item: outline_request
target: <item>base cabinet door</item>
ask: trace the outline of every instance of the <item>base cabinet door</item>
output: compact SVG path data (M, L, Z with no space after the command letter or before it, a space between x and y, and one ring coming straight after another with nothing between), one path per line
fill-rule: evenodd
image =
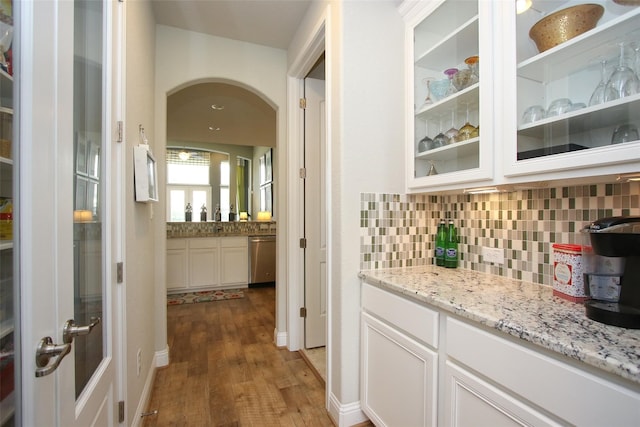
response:
M436 425L437 356L437 354L418 342L366 313L362 313L362 339L361 343L362 365L361 382L363 410L377 426L402 426L407 427Z
M188 285L188 258L187 239L167 239L166 282L168 291L186 289Z
M197 239L191 239L189 250L189 288L197 288L215 286L219 285L219 243L217 238L199 238Z
M222 239L221 243L220 266L220 282L221 286L243 285L247 285L248 281L248 239L245 237L230 237Z
M455 364L447 360L444 378L446 385L444 424L453 427L470 427L481 426L504 427L531 426L557 426L561 425L532 409L513 396L505 393Z

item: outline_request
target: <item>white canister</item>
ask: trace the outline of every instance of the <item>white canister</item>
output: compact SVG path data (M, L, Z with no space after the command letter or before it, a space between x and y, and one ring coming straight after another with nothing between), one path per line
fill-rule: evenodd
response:
M588 299L584 288L582 246L574 244L557 244L552 244L553 250L553 294L559 297L575 302L582 302Z

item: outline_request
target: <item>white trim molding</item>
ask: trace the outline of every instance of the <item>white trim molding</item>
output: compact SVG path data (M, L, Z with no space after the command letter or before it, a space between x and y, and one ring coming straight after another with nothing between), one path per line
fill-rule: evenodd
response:
M158 367L164 367L169 365L169 350L168 345L164 350L156 351L154 355L154 362L151 366Z
M278 332L277 328L275 329L274 330L274 340L276 347L286 347L287 345L288 340L288 336L287 332Z
M329 406L328 410L331 417L338 427L356 425L368 421L369 419L362 410L359 401L346 404L342 404L335 396L332 392L329 397Z

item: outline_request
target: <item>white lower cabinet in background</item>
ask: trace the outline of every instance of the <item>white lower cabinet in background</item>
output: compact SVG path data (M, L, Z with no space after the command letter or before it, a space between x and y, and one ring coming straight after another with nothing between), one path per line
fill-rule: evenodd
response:
M176 238L167 240L167 291L170 293L174 292L236 287L246 287L248 283L248 242L247 237L202 237L200 238Z
M640 387L594 369L544 350L458 318L447 312L419 303L364 282L362 287L361 338L361 408L376 426L454 426L458 427L555 426L631 427L640 425Z

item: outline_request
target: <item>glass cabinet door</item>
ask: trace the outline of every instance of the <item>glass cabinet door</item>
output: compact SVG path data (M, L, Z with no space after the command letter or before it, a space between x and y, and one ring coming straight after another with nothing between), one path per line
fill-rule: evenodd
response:
M481 133L480 127L484 115L481 102L491 81L481 74L489 70L491 43L489 27L484 19L490 8L490 2L448 0L440 3L429 3L431 9L411 29L413 64L410 71L413 85L413 129L407 129L412 136L412 146L409 150L409 190L424 187L440 186L491 177L491 173L487 165L491 160L480 148L481 142L490 130L491 126L484 126ZM482 63L484 57L488 64Z
M580 4L574 1L554 1L532 0L530 8L520 14L516 13L515 1L511 6L511 15L515 16L516 46L516 85L517 101L514 120L517 124L517 143L510 150L506 175L530 174L535 172L587 168L602 165L627 165L631 170L640 157L638 130L640 122L640 7L629 1L615 0L593 4Z

